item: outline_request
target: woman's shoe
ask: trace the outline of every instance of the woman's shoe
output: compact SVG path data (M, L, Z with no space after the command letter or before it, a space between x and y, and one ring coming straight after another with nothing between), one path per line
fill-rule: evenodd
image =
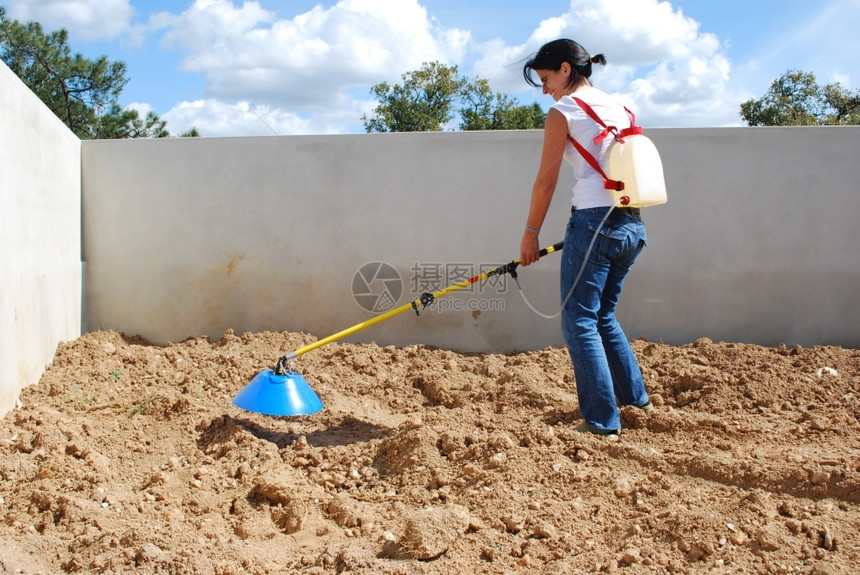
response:
M583 421L583 422L575 427L574 430L579 433L590 433L604 438L608 441L615 442L620 440L618 430L603 432L594 431L591 427L587 422Z

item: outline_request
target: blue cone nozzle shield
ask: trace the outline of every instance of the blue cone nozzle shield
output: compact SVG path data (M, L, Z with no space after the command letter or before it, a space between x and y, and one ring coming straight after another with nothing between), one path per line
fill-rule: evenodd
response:
M244 388L234 398L232 403L241 409L266 415L283 416L296 416L313 414L323 409L323 403L302 376L298 372L287 371L280 374L270 369L261 372Z

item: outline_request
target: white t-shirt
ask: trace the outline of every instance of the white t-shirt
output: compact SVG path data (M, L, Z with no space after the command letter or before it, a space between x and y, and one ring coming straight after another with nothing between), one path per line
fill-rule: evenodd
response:
M593 155L605 173L607 168L609 156L609 149L614 140L611 134L602 140L599 145L594 143L594 139L604 128L593 119L569 96L564 96L552 106L564 115L568 123L568 134ZM591 167L569 140L565 147L564 158L573 168L576 181L573 188L572 205L578 209L585 209L597 207L607 207L613 205L612 193L605 189L603 177ZM630 119L622 104L601 90L590 86L577 90L574 95L588 104L607 126L615 126L620 130L630 126Z

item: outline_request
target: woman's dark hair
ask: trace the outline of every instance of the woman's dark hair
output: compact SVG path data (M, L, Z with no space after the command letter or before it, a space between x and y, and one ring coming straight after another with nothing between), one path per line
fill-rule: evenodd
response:
M523 76L527 83L535 87L542 87L542 82L535 80L531 74L532 70L551 70L556 71L560 69L563 62L568 62L571 66L573 72L570 78L570 85L574 85L580 76L587 78L591 76L593 63L605 65L607 61L602 53L592 57L578 42L567 39L558 39L543 45L533 57L526 62L523 69Z

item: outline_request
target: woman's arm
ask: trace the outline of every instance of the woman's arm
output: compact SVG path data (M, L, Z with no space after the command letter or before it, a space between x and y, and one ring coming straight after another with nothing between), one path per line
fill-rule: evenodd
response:
M538 260L539 254L538 233L543 223L554 193L557 184L565 146L568 134L568 127L567 120L560 111L551 108L547 116L544 131L544 139L540 166L534 182L531 197L530 208L525 230L521 242L521 265L526 266Z

